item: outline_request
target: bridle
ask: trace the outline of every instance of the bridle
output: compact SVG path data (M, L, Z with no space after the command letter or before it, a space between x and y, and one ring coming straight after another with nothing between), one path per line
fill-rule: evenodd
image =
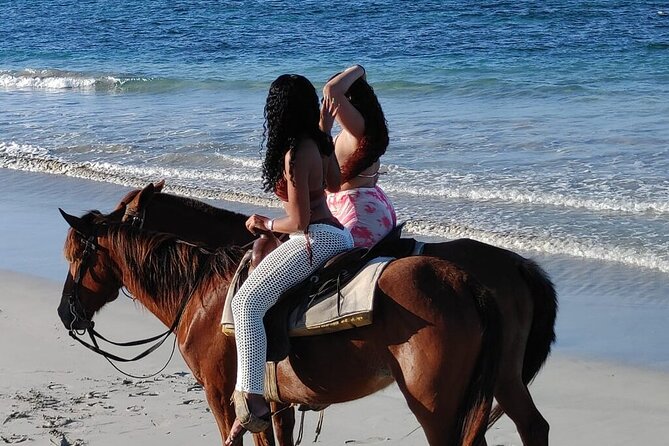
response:
M140 229L143 227L145 219L146 212L146 208L143 208L139 213L136 208L131 208L126 206L126 209L123 217L127 217L127 219L123 221L133 227Z
M162 372L167 366L173 357L176 345L176 335L175 337L169 358L161 369L152 374L144 376L136 376L125 372L111 361L124 362L132 362L140 360L160 347L171 334L176 332L185 309L195 291L199 286L205 269L209 262L202 262L199 268L196 281L188 294L182 301L174 321L168 330L158 335L136 341L124 342L111 341L100 334L94 329L94 322L83 314L83 306L79 294L82 279L85 273L91 266L90 262L94 253L106 249L97 243L97 236L93 235L87 236L76 231L82 238L84 245L84 250L73 280L74 284L70 293L64 294L68 297L69 310L74 317L69 328L69 333L71 337L87 348L104 357L117 370L127 376L140 379L150 378ZM151 347L132 358L124 358L101 349L98 343L98 339L117 346L128 347L143 345L155 342ZM86 327L78 330L73 325L78 320L84 322ZM90 343L79 337L87 332L90 338Z

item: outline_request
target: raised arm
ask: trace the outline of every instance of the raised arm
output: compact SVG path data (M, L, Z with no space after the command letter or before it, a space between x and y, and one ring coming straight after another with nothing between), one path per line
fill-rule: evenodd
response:
M327 101L333 101L333 107L337 107L334 117L341 126L355 137L359 139L363 137L365 133L365 122L363 117L357 109L351 104L346 96L346 93L353 83L360 78L365 78L365 69L360 65L355 65L346 69L327 82L323 89L324 101L324 106L327 105Z

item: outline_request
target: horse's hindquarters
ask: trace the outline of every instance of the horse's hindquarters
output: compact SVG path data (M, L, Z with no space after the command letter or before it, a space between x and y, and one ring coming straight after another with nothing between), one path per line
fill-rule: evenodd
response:
M457 364L462 373L467 373L467 365L475 362L480 344L480 326L475 308L465 289L464 276L448 262L426 257L411 257L391 262L382 274L378 285L373 325L327 335L304 338L291 338L291 355L278 365L279 392L283 401L313 404L328 404L353 400L373 393L389 385L399 376L403 381L416 379L430 369L440 373L451 364ZM468 295L465 299L456 294Z

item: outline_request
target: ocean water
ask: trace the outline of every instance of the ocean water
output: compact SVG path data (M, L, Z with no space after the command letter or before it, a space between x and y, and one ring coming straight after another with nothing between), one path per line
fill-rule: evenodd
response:
M198 197L280 206L277 200L261 191L260 178L263 103L270 82L281 73L304 73L318 88L333 74L354 63L363 64L384 108L391 133L380 182L412 233L449 238L470 237L512 249L548 255L569 256L669 275L669 3L642 1L578 1L574 0L466 2L444 1L401 2L233 1L171 1L131 2L47 1L0 1L0 167L78 177L134 186L164 178L170 190Z

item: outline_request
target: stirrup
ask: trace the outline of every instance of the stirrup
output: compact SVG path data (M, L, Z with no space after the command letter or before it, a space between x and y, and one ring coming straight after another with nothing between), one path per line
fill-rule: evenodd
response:
M269 428L271 424L271 415L269 412L266 416L258 417L249 410L246 399L243 392L237 390L233 393L232 397L234 404L236 416L240 423L244 428L252 433L257 433L262 432Z

